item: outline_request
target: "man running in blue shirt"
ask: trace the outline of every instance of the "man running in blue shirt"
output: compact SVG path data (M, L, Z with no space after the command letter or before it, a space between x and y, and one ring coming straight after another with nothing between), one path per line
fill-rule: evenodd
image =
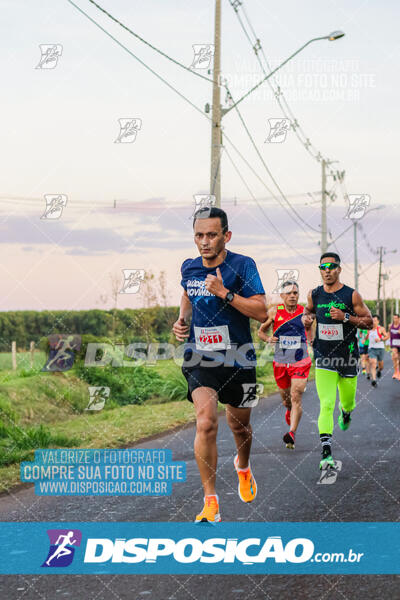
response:
M183 292L181 300L179 317L172 330L179 341L189 338L185 348L182 371L188 382L188 400L194 403L196 414L196 432L194 451L204 491L204 508L196 517L195 522L220 522L219 502L215 487L217 463L217 439L218 420L217 407L218 401L226 405L226 419L233 433L237 449L234 464L239 479L238 492L242 502L252 502L256 496L257 488L250 466L249 458L252 439L252 429L250 423L251 406L255 404L256 390L256 357L250 331L250 317L262 322L267 318L265 294L255 263L251 258L225 250L225 245L230 241L232 234L228 229L227 214L222 210L213 206L205 215L200 211L195 212L193 224L195 242L201 257L185 260L181 268ZM190 331L188 324L191 315Z

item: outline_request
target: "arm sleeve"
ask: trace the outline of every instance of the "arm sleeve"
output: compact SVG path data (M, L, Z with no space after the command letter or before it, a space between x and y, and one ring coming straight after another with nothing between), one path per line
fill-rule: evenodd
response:
M254 259L248 258L245 263L242 276L242 286L239 292L242 296L247 298L259 294L265 294L265 292Z

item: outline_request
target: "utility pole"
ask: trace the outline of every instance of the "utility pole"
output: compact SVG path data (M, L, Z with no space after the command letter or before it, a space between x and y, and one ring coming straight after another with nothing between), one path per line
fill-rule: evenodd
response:
M380 295L381 283L382 271L383 251L384 249L381 245L378 249L379 257L379 262L378 281L377 300L376 313L379 314L380 308Z
M385 247L382 246L377 249L377 254L379 254L379 266L378 279L377 302L377 309L376 311L379 315L380 305L380 297L381 283L382 279L384 280L388 280L389 276L387 273L383 275L382 270L383 256L389 253L396 253L398 249L387 251ZM386 302L385 300L384 315L384 319L386 323ZM385 290L383 290L383 291L385 295Z
M387 274L383 274L383 286L382 284L383 290L383 321L384 325L383 325L386 330L387 327L387 312L386 301L386 297L385 280L388 279L388 275Z
M393 322L394 308L394 294L393 290L392 290L390 306L391 306L391 323Z
M215 206L221 207L221 178L220 174L221 170L221 152L222 140L221 117L220 82L221 56L221 0L216 0L215 7L215 24L214 47L213 74L212 116L211 147L211 164L210 187L210 194L215 196Z
M322 166L322 193L321 200L322 204L321 211L321 254L325 253L327 250L327 217L326 194L327 196L326 187L326 171L327 161L323 158L321 162Z
M358 289L358 261L357 242L357 227L358 221L355 219L353 219L354 243L354 286L357 291Z

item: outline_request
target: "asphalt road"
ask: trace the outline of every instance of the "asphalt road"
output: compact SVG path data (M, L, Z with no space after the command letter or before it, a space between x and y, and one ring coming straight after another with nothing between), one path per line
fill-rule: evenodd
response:
M387 356L386 371L375 390L364 377L360 377L357 395L357 406L349 431L343 432L335 425L333 455L343 461L343 469L334 485L318 486L320 450L317 422L319 404L313 383L309 383L303 401L303 418L299 428L294 451L287 450L282 440L286 427L283 408L277 394L261 400L253 412L252 420L254 435L252 454L252 467L258 483L258 497L251 505L242 503L237 495L237 479L233 468L234 444L224 416L220 418L218 440L219 453L218 486L222 519L226 521L397 521L400 516L399 440L400 402L400 381L391 380L391 362ZM0 597L10 600L94 599L193 600L234 598L281 600L359 600L395 597L400 585L399 577L392 576L259 575L163 576L120 575L113 576L44 575L40 576L0 576ZM194 426L191 426L139 445L144 448L168 448L172 450L174 460L185 460L187 464L187 482L175 485L172 496L155 498L37 497L31 487L0 497L0 521L191 521L202 506L202 492L193 453Z

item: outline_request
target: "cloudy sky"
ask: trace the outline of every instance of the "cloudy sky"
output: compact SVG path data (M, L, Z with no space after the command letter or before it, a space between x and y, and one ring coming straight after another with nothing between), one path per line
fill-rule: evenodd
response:
M75 4L198 107L199 113L65 0L42 1L38 4L22 1L4 3L2 24L3 56L1 131L3 149L0 176L0 228L2 288L0 310L35 309L84 309L110 305L110 274L123 281L122 269L166 270L171 303L179 301L179 268L183 259L195 255L190 222L194 194L209 191L210 125L202 111L211 98L210 84L164 59L101 14L88 0L76 0ZM304 1L301 12L296 1L244 0L243 4L271 65L276 66L309 39L341 28L347 36L334 42L315 41L281 70L278 82L292 111L314 146L333 162L332 168L346 171L345 183L348 194L369 194L371 208L383 207L364 216L359 234L360 290L368 299L376 296L378 246L386 246L387 294L400 289L400 255L388 252L397 248L400 221L396 172L399 86L394 74L398 69L398 4L391 0L385 1L385 20L379 3L359 0ZM234 110L223 118L224 132L255 171L249 168L226 140L221 169L223 204L229 215L233 235L230 249L255 257L267 291L275 287L278 268L299 269L302 295L320 280L315 265L319 255L321 164L312 158L290 129L283 143L268 143L269 119L283 117L281 109L266 83L241 104L241 113L279 187L301 217L301 222L285 202L252 147ZM213 43L213 1L186 0L100 0L100 4L137 33L189 67L193 60L193 44ZM261 70L228 0L222 0L222 69L235 99L260 80ZM328 227L333 240L350 226L343 189L329 177L327 185L335 194L328 204ZM353 285L353 240L351 227L335 243L344 260L343 279ZM42 219L47 194L64 194L68 200L59 219ZM137 118L142 122L134 143L115 143L120 131L119 119ZM40 44L57 44L63 48L54 69L36 68L41 60ZM122 294L118 300L118 307L139 306L143 300L140 294Z

